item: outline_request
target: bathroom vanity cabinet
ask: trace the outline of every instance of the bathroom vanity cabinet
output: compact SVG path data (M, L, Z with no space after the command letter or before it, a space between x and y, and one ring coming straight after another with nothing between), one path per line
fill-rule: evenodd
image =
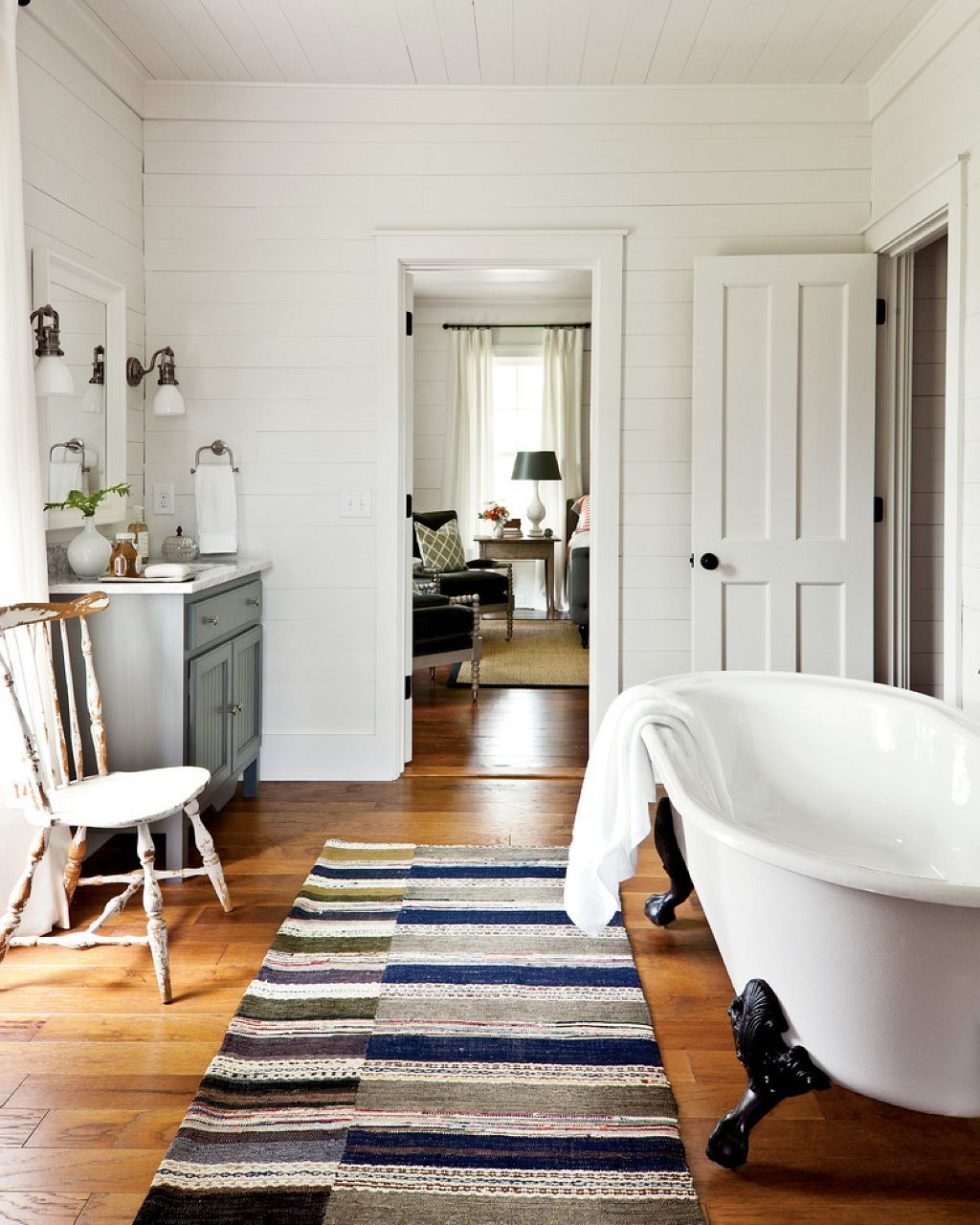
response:
M221 808L232 797L241 774L246 797L255 796L258 787L262 688L262 575L270 565L261 561L238 561L208 566L190 581L175 584L142 580L56 583L51 588L52 599L61 600L100 589L110 596L109 608L89 619L103 701L111 770L133 770L185 764L202 766L211 772L211 783L200 799L201 807ZM154 832L166 835L166 868L185 866L189 830L182 813L155 825Z

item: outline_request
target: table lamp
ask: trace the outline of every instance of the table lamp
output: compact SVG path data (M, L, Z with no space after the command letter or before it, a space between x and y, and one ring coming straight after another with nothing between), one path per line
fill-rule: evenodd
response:
M545 508L540 498L538 482L542 480L561 480L561 475L555 451L518 451L516 455L511 480L531 480L533 484L533 493L531 502L527 510L527 517L532 525L525 534L530 537L539 537L544 534L541 525L545 515Z

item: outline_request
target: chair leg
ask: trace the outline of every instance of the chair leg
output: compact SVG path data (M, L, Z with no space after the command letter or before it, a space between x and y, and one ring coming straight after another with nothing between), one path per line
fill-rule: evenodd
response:
M143 898L144 907L147 917L147 935L162 1001L168 1004L172 999L166 922L163 917L163 903L161 890L154 871L155 851L147 823L142 822L137 826L138 849L144 875Z
M472 701L476 702L479 695L480 667L480 658L474 658L471 663L471 675L472 679L471 692Z
M85 856L87 848L87 831L85 826L78 826L69 848L68 857L63 875L64 886L68 902L73 900L82 871Z
M225 912L230 912L232 907L220 860L211 837L199 815L199 805L195 799L185 806L185 812L189 819L193 828L195 843L219 901Z
M45 827L39 830L29 852L28 862L22 875L15 885L10 895L6 911L0 919L0 962L4 959L11 939L19 927L25 907L30 897L34 874L47 849L51 829Z

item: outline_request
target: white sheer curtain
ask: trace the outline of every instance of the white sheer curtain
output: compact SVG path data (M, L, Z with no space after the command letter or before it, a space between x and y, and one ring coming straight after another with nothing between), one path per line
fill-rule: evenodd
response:
M556 607L565 609L565 562L568 544L565 538L565 501L586 492L587 475L583 470L582 435L583 328L545 327L543 334L543 448L555 450L562 475L562 481L541 483L541 496L546 508L546 522L563 540L562 546L556 549L555 565Z
M489 498L496 496L492 487L494 478L494 447L492 401L492 340L490 328L457 328L450 332L449 407L444 484L445 508L457 510L460 533L467 558L475 556L477 551L472 542L473 536L484 529L476 518Z
M0 0L0 606L16 602L48 599L39 449L36 419L22 199L22 182L15 40L18 0ZM5 694L0 694L0 910L4 909L8 897L27 860L28 847L37 833L16 809L2 807L10 801L13 780L21 776L19 740ZM33 892L20 929L23 934L43 933L56 924L67 925L67 909L60 877L66 854L65 830L59 832L35 876Z

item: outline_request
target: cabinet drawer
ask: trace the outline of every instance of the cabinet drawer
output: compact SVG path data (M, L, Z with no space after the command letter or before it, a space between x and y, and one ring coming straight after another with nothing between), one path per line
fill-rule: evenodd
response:
M193 651L225 637L239 629L256 623L261 619L262 581L254 581L188 605L186 610L187 622L187 649Z

